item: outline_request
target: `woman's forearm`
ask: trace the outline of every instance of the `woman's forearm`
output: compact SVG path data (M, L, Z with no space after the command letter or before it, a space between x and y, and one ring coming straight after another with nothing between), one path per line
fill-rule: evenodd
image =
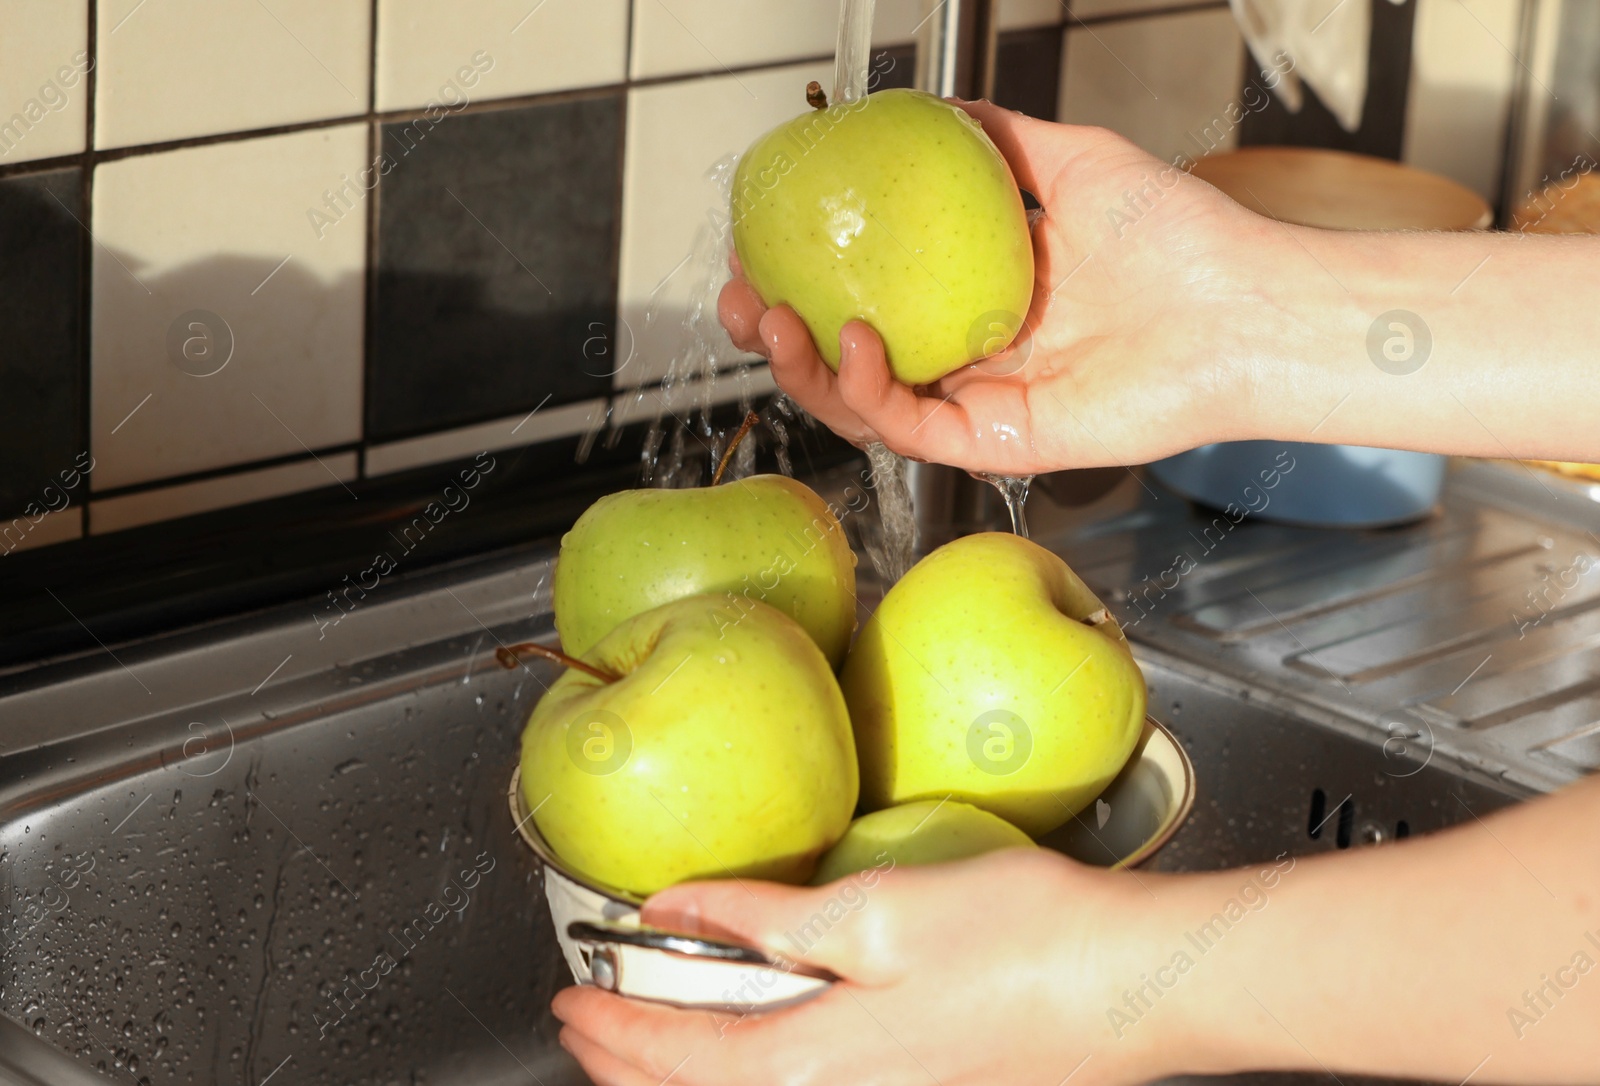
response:
M1527 237L1513 234L1361 234L1277 226L1267 293L1274 315L1256 354L1243 362L1256 399L1249 436L1417 449L1475 456L1600 460L1600 244L1600 238Z
M1263 869L1161 881L1156 887L1174 955L1187 955L1188 973L1149 971L1155 987L1133 980L1128 1005L1120 1008L1122 1037L1144 1030L1147 1040L1193 1046L1168 1066L1220 1071L1269 1068L1419 1077L1454 1082L1600 1083L1600 851L1592 832L1600 822L1600 779L1591 779L1558 794L1424 838L1385 848L1263 865Z

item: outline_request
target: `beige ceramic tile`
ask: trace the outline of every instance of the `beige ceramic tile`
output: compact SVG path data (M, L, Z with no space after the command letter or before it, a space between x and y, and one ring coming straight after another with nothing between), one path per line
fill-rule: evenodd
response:
M714 405L738 401L743 397L756 398L776 391L777 387L767 366L761 363L751 366L742 380L737 373L724 373L718 376L708 394L703 382L694 381L676 385L668 392L657 386L627 391L616 397L611 423L615 428L676 414L680 422L687 422L698 408L708 403Z
M999 0L999 26L1001 30L1019 29L1059 24L1067 19L1067 7L1059 0Z
M360 0L103 0L98 4L96 145L115 147L362 114L369 104L370 6Z
M297 462L91 502L89 507L90 533L98 535L162 521L345 483L356 478L356 457L353 451Z
M365 219L358 208L321 233L311 220L325 190L358 173L367 151L367 129L352 125L132 157L100 165L95 175L91 426L97 490L354 442L360 437L365 238Z
M1456 179L1492 203L1497 199L1515 69L1514 57L1501 43L1516 41L1521 5L1513 0L1417 0L1403 155L1404 162Z
M0 165L79 152L84 149L86 120L87 74L93 63L87 51L87 4L81 0L0 0Z
M1131 14L1157 9L1166 9L1196 5L1209 2L1209 0L1070 0L1072 15L1080 19Z
M634 361L616 373L615 387L637 386L661 379L671 359L690 342L683 331L683 320L696 296L714 306L716 288L728 277L721 249L692 256L698 230L704 229L711 210L725 211L727 198L706 175L711 166L744 151L761 133L804 110L803 89L808 80L828 77L827 65L812 64L642 88L630 91L624 182L619 314L635 340ZM717 340L728 361L737 356L722 336ZM646 322L653 300L659 306L656 320Z
M1116 130L1167 162L1181 155L1196 157L1213 149L1231 148L1237 144L1237 126L1228 121L1229 106L1237 101L1246 49L1228 9L1219 9L1068 28L1059 119L1068 123L1097 125Z
M832 54L837 44L839 0L783 0L771 3L729 3L725 0L634 0L633 29L633 75L640 78L695 72L715 73L757 64ZM924 16L921 0L879 0L876 7L873 38L878 45L908 42Z
M605 423L607 402L602 398L558 406L435 434L369 447L366 456L367 476L377 476L425 465L470 457L479 452L506 449L579 434L597 429Z
M83 516L81 507L71 506L54 511L18 516L9 521L0 521L0 561L9 554L79 538L83 535Z
M629 0L481 0L444 4L436 0L379 0L377 36L377 106L381 111L421 107L432 101L451 104L462 99L477 100L620 82L625 72Z

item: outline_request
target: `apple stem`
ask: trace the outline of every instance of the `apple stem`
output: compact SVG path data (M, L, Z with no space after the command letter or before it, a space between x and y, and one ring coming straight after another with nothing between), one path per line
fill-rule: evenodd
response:
M1105 624L1113 620L1108 608L1102 607L1086 617L1082 620L1085 624L1093 627Z
M504 668L514 669L522 664L518 654L537 655L571 669L578 670L607 683L617 682L621 676L610 673L560 651L534 642L524 642L509 646L502 646L496 652L496 659Z
M828 101L826 95L818 81L812 80L806 85L806 102L816 110L824 110L828 108Z
M717 486L721 481L735 451L755 423L759 421L759 415L753 411L749 411L721 457L711 481L711 486Z

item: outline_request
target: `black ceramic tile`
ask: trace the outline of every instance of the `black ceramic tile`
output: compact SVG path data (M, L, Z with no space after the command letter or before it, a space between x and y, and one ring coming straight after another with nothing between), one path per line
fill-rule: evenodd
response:
M74 216L81 217L81 172L75 169L14 177L0 182L0 343L0 519L9 520L36 502L40 508L60 505L61 472L74 472L76 457L83 452L81 357L82 312L81 259L82 231ZM0 540L0 554L8 546Z
M1360 128L1347 133L1309 87L1303 87L1303 107L1298 114L1290 113L1274 94L1269 105L1258 113L1247 113L1240 126L1240 145L1280 145L1325 147L1367 154L1394 160L1401 158L1409 84L1416 3L1374 3L1372 9L1368 88ZM1244 82L1261 84L1259 69L1252 59L1247 62ZM1253 90L1241 100L1256 101L1266 92Z
M898 88L907 89L915 87L916 69L916 51L914 46L899 46L880 50L873 55L870 68L869 89L874 90Z
M620 189L621 92L612 92L520 108L384 125L381 149L391 163L379 186L377 261L367 384L367 438L384 441L606 394L611 377L586 373L584 341L614 323Z
M1059 25L1041 28L1001 33L997 45L994 90L994 100L998 104L1039 119L1054 120L1056 116L1064 37Z
M1056 116L1063 36L1059 25L1035 29L1003 32L997 43L995 81L993 100L1000 104L1038 118L1053 120ZM882 50L874 54L872 65L873 78L872 89L909 88L915 85L916 59L914 46L902 46Z

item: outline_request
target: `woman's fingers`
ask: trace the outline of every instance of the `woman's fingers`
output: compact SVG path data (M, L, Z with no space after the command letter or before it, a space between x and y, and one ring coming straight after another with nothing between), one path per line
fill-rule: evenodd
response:
M795 887L771 883L718 880L683 884L663 890L647 901L642 916L644 923L757 946L778 960L800 962L871 983L880 982L866 932L854 917L883 876L874 869L824 887Z
M743 351L766 355L767 347L760 337L759 324L765 309L758 295L743 278L735 277L724 285L719 295L718 316L735 347Z
M761 321L760 332L775 381L797 404L846 440L858 445L877 440L876 434L840 398L837 379L818 354L807 329L796 313L786 305L766 311Z
M589 987L568 988L557 995L553 1008L564 1024L560 1042L602 1086L657 1086L667 1079L689 1086L726 1086L779 1081L834 1083L851 1081L850 1072L865 1066L891 1070L904 1053L862 1009L859 997L841 984L798 1006L739 1015L687 1010L626 998ZM914 1075L904 1081L925 1081L914 1066L904 1069Z
M974 403L986 419L997 410L1025 408L1020 392L1003 388L1003 381L981 389L974 386L1007 374L1025 360L1020 347L991 363L998 369L966 368L945 383L940 395L925 395L895 380L888 367L882 341L867 323L852 320L841 332L841 369L837 375L823 362L804 323L788 305L762 310L753 290L738 278L724 286L719 303L721 319L738 347L768 357L775 382L801 407L846 440L858 445L881 441L900 454L977 470L1000 470L1029 463L1032 449L1023 449L1015 427L993 426L993 448L976 446Z
M595 1060L608 1068L626 1068L646 1076L647 1086L657 1086L668 1078L685 1083L726 1081L729 1070L752 1069L752 1054L735 1050L749 1046L735 1043L731 1036L745 1020L738 1015L680 1008L625 997L584 985L560 991L551 1005L554 1013L563 1023L562 1040L589 1070L591 1052L603 1051L619 1064ZM633 1080L620 1076L617 1081L632 1086Z
M588 1076L599 1086L659 1086L659 1080L641 1071L583 1034L569 1027L562 1029L559 1035L560 1044L578 1061Z
M892 450L906 456L963 466L971 439L965 427L966 410L948 396L943 398L923 396L894 379L887 364L881 340L866 324L857 321L848 323L841 333L842 355L838 384L841 401Z

